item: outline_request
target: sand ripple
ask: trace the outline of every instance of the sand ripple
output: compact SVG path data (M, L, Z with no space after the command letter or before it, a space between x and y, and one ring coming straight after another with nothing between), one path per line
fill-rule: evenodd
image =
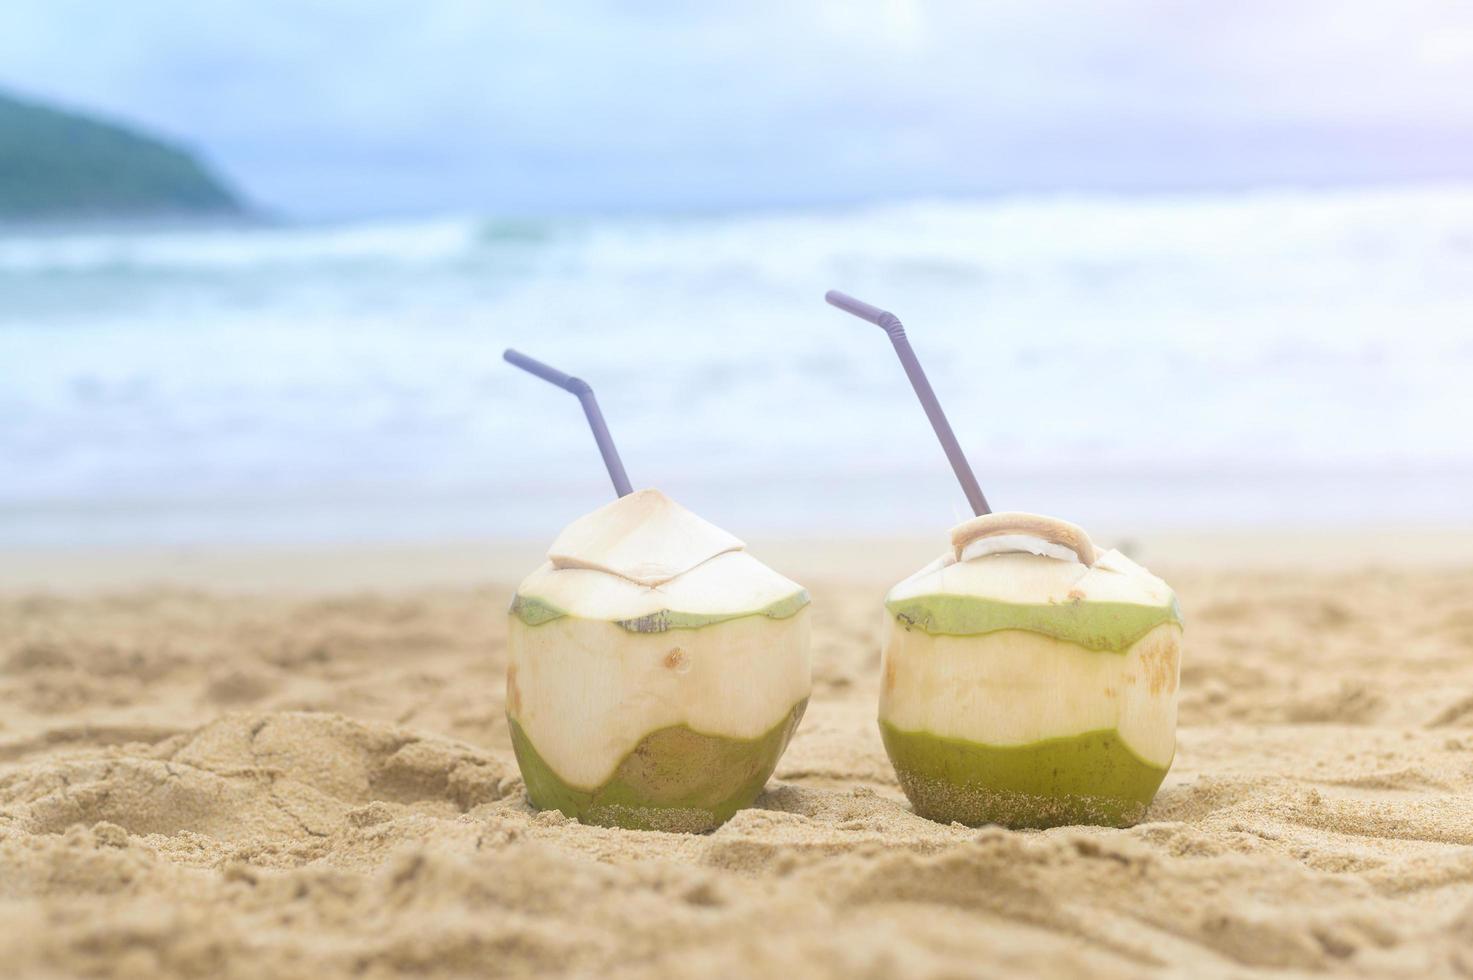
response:
M912 815L895 785L874 727L874 589L814 589L818 683L809 715L760 803L713 834L698 837L589 828L527 807L507 741L501 699L502 590L290 601L163 591L90 599L35 596L0 599L0 956L7 975L186 976L692 976L1266 975L1473 976L1473 646L1473 574L1360 572L1314 577L1240 573L1178 576L1189 625L1178 761L1146 823L1126 831L1068 828L1034 834L938 825Z

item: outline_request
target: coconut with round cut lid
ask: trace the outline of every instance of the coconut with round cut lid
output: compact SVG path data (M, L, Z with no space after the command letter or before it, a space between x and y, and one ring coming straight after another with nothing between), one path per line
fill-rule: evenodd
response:
M1032 514L1002 513L972 519L953 531L953 549L892 589L885 600L890 622L882 656L881 732L903 788L919 814L947 821L1041 827L1075 823L1128 824L1140 820L1174 758L1182 622L1174 595L1165 583L1115 550L1096 555L1086 535L1062 522ZM972 536L981 530L1008 532L982 540ZM1079 552L1060 542L1069 537Z
M1174 595L1165 583L1115 550L1099 554L1083 529L1054 518L1020 512L992 514L898 320L892 314L834 292L828 302L885 328L977 516L953 529L950 550L896 586L888 594L879 719L882 737L901 785L917 813L940 821L1036 828L1077 823L1126 825L1142 818L1174 757L1182 621Z
M638 829L704 831L719 825L759 795L801 718L811 689L807 591L745 553L743 542L654 490L633 491L591 389L586 383L510 349L505 359L579 397L619 499L573 522L555 539L545 563L522 582L511 602L508 645L507 710L513 745L531 803L592 823Z

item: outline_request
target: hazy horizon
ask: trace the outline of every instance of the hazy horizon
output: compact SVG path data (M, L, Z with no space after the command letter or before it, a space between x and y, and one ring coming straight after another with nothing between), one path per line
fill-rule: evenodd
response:
M204 23L178 0L148 0L117 10L69 0L12 0L0 36L0 88L137 125L197 150L255 205L289 217L323 219L443 212L524 213L713 210L1060 191L1125 193L1404 184L1473 178L1473 103L1456 95L1473 89L1473 5L1429 1L1400 5L1305 3L1287 10L1269 3L1190 9L1154 2L1106 3L1083 13L1056 5L931 2L821 3L790 11L769 2L721 12L653 2L617 8L593 2L510 12L452 0L296 6L224 0Z

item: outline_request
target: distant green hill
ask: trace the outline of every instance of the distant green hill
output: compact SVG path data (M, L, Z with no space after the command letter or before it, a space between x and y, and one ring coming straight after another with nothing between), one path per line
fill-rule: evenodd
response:
M0 220L175 217L187 215L229 215L243 212L242 202L198 160L181 148L121 126L0 94Z

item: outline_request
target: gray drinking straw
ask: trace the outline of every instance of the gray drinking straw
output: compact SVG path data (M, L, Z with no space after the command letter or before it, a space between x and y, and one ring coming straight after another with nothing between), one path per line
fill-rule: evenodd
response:
M581 404L617 494L620 498L631 493L632 488L619 455L615 447L591 386L582 380L568 375L548 365L508 348L504 353L504 360L575 395Z
M881 327L887 334L949 460L975 515L987 515L991 510L917 358L907 338L903 325L895 315L832 289L824 297L829 304Z

